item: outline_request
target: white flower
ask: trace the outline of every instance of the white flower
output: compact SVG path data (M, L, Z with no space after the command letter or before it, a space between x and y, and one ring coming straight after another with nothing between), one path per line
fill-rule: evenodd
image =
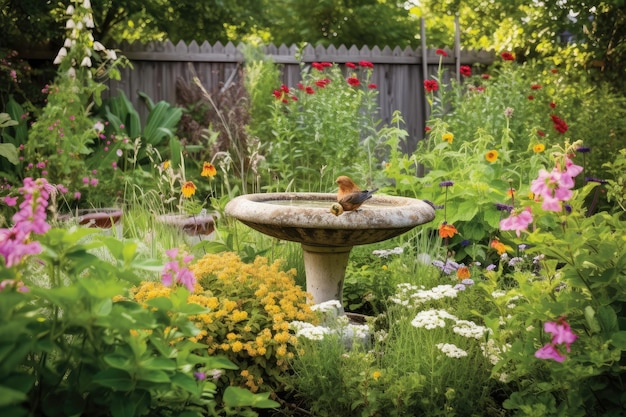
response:
M119 148L116 152L117 156L120 157L123 155L123 151L120 149Z
M331 333L330 329L326 327L320 326L313 326L309 328L304 328L297 332L296 335L298 337L304 337L311 340L323 340L324 336Z
M401 247L396 247L396 248L388 250L374 250L371 254L376 255L382 258L385 258L391 255L398 254L402 254L403 252L403 248Z
M107 59L114 60L118 59L117 58L116 52L113 50L108 49L106 52Z
M98 41L95 41L93 45L93 49L96 51L105 51L106 49L103 44Z
M83 4L83 8L84 7L88 9L92 8L91 7L91 5L90 0L84 0Z
M480 346L483 356L487 358L490 362L493 365L497 364L502 357L502 353L506 351L511 345L506 345L502 347L497 346L493 339L490 339L486 342L482 342Z
M63 58L67 56L67 51L65 47L62 47L59 51L53 62L55 64L59 64L62 62Z
M468 356L467 352L459 348L455 345L453 344L443 343L439 343L435 346L449 357L454 358L459 358Z
M76 26L75 22L71 19L67 19L69 20L66 23L66 29L74 29Z
M329 312L338 310L342 308L340 301L336 300L329 300L324 302L316 304L311 306L311 310L315 311L324 312Z
M69 5L66 10L66 14L69 15L70 15L74 14L75 10L73 5Z
M412 326L419 328L434 329L438 327L445 327L445 319L457 321L457 318L453 315L444 310L438 310L432 309L419 312L416 316L411 322Z
M498 298L503 296L506 295L506 292L500 290L496 290L491 293L491 296L494 298Z
M91 67L92 65L92 63L90 57L87 56L83 58L80 65L82 66Z
M471 321L465 320L458 320L453 326L453 332L465 337L470 338L481 339L485 334L488 330L486 327L478 325Z
M75 68L73 66L69 68L67 74L70 79L74 79L76 76Z
M101 121L97 121L94 125L94 131L95 129L97 133L99 133L103 131L105 126L104 125Z
M66 38L63 46L66 48L71 48L73 45L73 41L71 39L67 38Z
M87 14L83 19L83 23L84 22L86 27L89 28L94 28L94 23L93 18L91 14Z

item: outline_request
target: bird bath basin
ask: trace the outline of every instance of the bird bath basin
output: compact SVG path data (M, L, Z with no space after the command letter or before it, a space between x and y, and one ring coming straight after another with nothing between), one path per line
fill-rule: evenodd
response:
M330 212L330 206L337 201L336 194L322 193L259 193L239 196L230 201L225 208L226 214L233 217L257 231L276 238L301 243L304 257L307 291L312 294L315 303L333 300L342 301L343 282L350 252L353 246L373 243L386 240L406 232L419 225L432 221L436 215L433 207L421 200L411 198L375 195L370 199L357 211L349 211L337 216Z

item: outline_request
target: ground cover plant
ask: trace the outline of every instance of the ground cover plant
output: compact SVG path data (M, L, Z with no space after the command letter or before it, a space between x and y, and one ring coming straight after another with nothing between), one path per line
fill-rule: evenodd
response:
M54 143L70 129L87 151L62 148L50 160L18 160L19 173L1 189L5 223L0 235L0 415L203 416L207 415L435 416L618 416L626 406L623 383L626 332L623 308L626 281L625 218L626 157L623 98L548 63L518 64L507 51L492 68L461 67L462 83L441 71L424 82L431 107L424 140L412 155L399 151L406 136L401 113L388 125L381 125L371 102L377 88L367 82L376 66L366 61L349 64L317 63L304 67L301 87L274 84L275 66L263 59L246 63L264 82L246 84L251 102L249 131L257 137L258 166L252 180L231 162L247 160L228 147L197 162L174 135L179 113L170 103L153 104L154 116L143 129L125 97L118 97L91 113L89 104L102 87L100 78L60 78L58 83L84 83L85 89L62 91L31 117L39 119L30 129L3 116L4 133L34 145L41 134L47 140L40 150L55 154ZM244 189L335 192L333 179L340 172L381 188L381 193L425 199L437 209L435 221L386 242L353 248L345 282L344 299L314 306L306 293L300 247L258 234L224 215L224 204ZM111 201L115 196L123 200L124 226L120 235L56 221L55 216L64 208ZM197 214L204 208L216 216L216 231L211 240L193 244L157 225L154 214L176 210ZM84 171L86 180L64 184L64 161ZM88 32L89 9L82 0L67 11L69 18L80 15ZM69 39L100 49L88 35L70 30ZM83 107L75 114L60 114L65 99ZM107 168L111 177L106 187L94 178ZM47 135L41 128L55 118L64 119ZM61 57L60 75L68 77L70 62ZM22 121L17 106L10 118ZM78 91L79 102L68 96Z

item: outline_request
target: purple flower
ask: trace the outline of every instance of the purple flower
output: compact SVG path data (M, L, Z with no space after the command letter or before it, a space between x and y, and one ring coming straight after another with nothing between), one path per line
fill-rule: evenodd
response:
M446 275L450 275L451 273L456 271L459 267L459 264L449 259L446 259L445 264L443 261L437 260L432 261L432 264L442 270L442 272L446 274Z
M583 153L587 153L591 151L592 150L588 147L584 147L583 146L576 148L576 152Z
M178 248L174 248L166 251L166 255L171 259L165 265L161 275L163 285L168 286L172 286L175 282L183 285L191 292L193 292L196 280L194 275L185 265L193 260L193 256L185 253L180 254Z
M441 187L449 187L454 185L454 182L452 181L443 181L439 183L440 188Z
M194 372L193 374L196 379L200 381L206 380L207 375L206 374L205 372Z
M513 206L508 205L500 203L495 203L495 206L498 211L504 211L511 212L513 208Z

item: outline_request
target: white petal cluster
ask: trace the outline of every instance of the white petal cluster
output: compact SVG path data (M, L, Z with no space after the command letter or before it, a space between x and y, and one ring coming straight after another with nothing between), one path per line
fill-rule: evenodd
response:
M443 343L439 343L435 346L447 356L451 358L459 358L468 356L467 352L459 348L455 345L453 344Z
M453 326L453 332L467 338L481 339L490 330L485 327L477 324L471 321L465 320L458 320Z
M431 310L420 311L416 316L411 322L413 326L418 328L433 329L440 327L442 328L446 326L445 319L449 319L454 321L458 321L457 317L449 313L445 310L439 309L429 309Z
M387 250L382 249L380 250L375 250L371 253L382 258L386 258L390 256L390 255L401 254L403 253L403 248L401 247L395 247L395 248Z
M506 345L502 347L498 346L493 339L490 339L486 342L481 343L480 347L483 354L490 362L490 363L494 365L498 363L502 357L502 353L506 351L511 345Z
M394 296L390 297L391 301L397 304L408 306L417 306L426 302L434 300L440 300L446 298L456 298L458 294L459 290L448 284L439 285L428 290L408 284L398 284L398 291Z

